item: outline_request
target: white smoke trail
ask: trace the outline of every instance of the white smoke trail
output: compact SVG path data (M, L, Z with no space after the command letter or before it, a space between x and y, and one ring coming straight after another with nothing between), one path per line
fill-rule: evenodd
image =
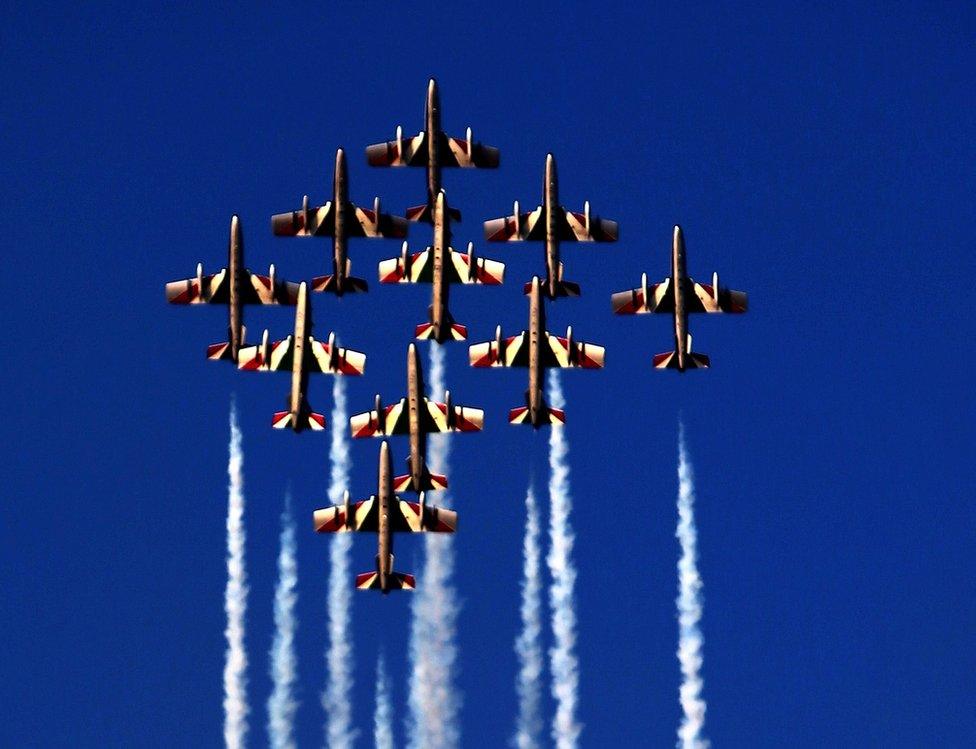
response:
M682 749L707 749L709 742L702 737L706 706L701 696L703 682L701 677L703 637L698 625L702 616L701 579L697 566L697 533L694 515L694 488L692 467L686 450L683 425L679 421L678 462L679 490L677 504L679 519L676 532L681 548L681 556L678 563L679 593L676 601L679 617L679 641L677 653L683 677L680 689L680 700L683 712L683 720L678 732L678 746Z
M352 592L350 565L351 533L340 533L330 540L330 572L328 586L328 616L329 644L326 656L328 683L322 695L322 704L326 714L326 745L332 749L348 749L353 746L357 733L352 727L351 695L353 684L353 657L350 615ZM344 493L348 487L351 464L345 384L342 376L335 376L333 387L334 404L331 416L330 468L329 501L333 505L342 503Z
M543 658L541 642L542 616L541 591L542 587L539 513L534 489L531 482L526 495L526 523L523 544L524 561L521 606L522 631L516 640L515 647L519 662L519 671L516 682L519 699L519 712L514 743L518 749L536 749L540 744L541 719L540 714L541 690L540 686L543 667Z
M421 749L443 749L458 746L460 741L459 716L461 699L459 690L454 683L457 657L456 624L459 609L452 581L454 563L453 540L448 534L424 534L425 560L413 601L410 652L412 667L409 695L411 718L409 746ZM432 342L430 360L430 387L434 398L443 398L446 376L445 353L440 345ZM430 441L430 465L433 470L449 474L449 443L445 435L432 435ZM436 503L440 506L451 506L446 492L441 492Z
M268 729L271 746L275 749L294 749L294 718L298 706L294 693L297 676L297 662L295 650L297 587L296 533L289 491L285 499L285 507L281 519L280 549L278 559L278 579L275 591L274 606L275 633L270 653L271 664L270 673L273 684L273 689L268 701Z
M393 720L393 714L391 694L391 686L386 672L384 656L381 651L377 663L376 688L376 701L374 717L374 741L376 749L394 749Z
M576 636L576 616L574 600L574 588L577 573L572 560L574 536L569 517L572 505L569 481L568 444L564 427L550 427L550 476L549 489L551 505L550 520L550 549L546 560L552 579L549 595L554 643L549 651L552 680L552 694L556 701L556 712L551 733L558 749L570 749L576 745L582 728L576 717L579 678L577 657L575 652ZM564 399L558 371L553 371L549 383L549 397L552 408L564 408Z
M243 466L242 437L239 426L235 400L232 396L230 410L230 436L228 469L227 560L228 578L225 591L225 610L227 617L225 636L227 643L223 676L224 690L224 738L227 748L238 749L244 746L248 725L247 681L246 677L247 657L244 646L246 606L248 593L244 561L245 533L244 521Z

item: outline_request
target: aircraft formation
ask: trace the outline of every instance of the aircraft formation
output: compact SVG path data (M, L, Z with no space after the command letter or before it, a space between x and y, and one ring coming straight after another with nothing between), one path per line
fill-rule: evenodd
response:
M424 167L426 174L426 202L406 209L404 217L381 212L379 197L369 209L350 202L345 152L337 149L331 199L313 208L305 195L300 209L272 215L272 234L281 237L331 237L331 273L300 282L279 279L272 264L266 277L246 269L242 224L236 215L231 220L227 268L206 276L200 264L195 277L166 284L167 301L174 304L219 304L228 306L228 341L209 345L206 357L233 362L242 371L290 371L292 378L285 411L273 413L272 427L297 431L326 429L325 416L312 410L308 397L310 374L362 376L367 355L337 345L334 331L323 342L313 337L311 291L342 295L368 292L367 281L353 276L347 241L350 237L403 239L412 224L425 223L432 226L432 244L421 252L411 252L405 240L399 256L379 262L378 277L383 284L430 283L432 292L427 321L416 325L415 338L436 345L468 339L468 327L455 321L448 306L451 284L501 285L504 279L505 264L475 255L473 242L461 253L452 248L451 222L461 220L460 210L448 204L442 185L443 168L498 168L500 150L474 141L470 127L463 138L450 137L442 129L438 86L433 78L428 83L423 130L408 138L397 125L395 139L366 147L366 159L372 167ZM347 492L343 504L314 511L315 532L368 532L377 534L376 571L357 575L356 588L383 591L415 589L414 576L393 570L393 534L399 532L455 532L457 513L426 504L427 493L448 488L448 477L430 472L426 462L427 434L482 431L485 413L478 408L453 404L449 390L441 403L427 397L417 344L408 344L406 396L388 406L376 395L373 409L350 417L352 438L381 437L376 495L351 503ZM523 284L529 311L528 329L507 338L497 326L494 339L468 347L471 367L522 367L529 373L524 404L510 409L509 424L564 425L565 413L544 402L544 380L546 368L602 369L605 361L605 347L575 339L571 325L563 338L546 329L546 304L582 293L579 284L565 279L560 250L561 242L616 242L618 222L592 215L587 201L581 213L567 210L559 201L556 161L551 153L546 156L541 205L526 213L515 200L511 215L483 222L487 242L535 241L544 243L544 272ZM688 321L689 313L743 313L748 308L747 294L719 286L717 272L708 285L688 277L682 228L674 226L670 276L650 286L645 272L638 288L614 293L610 299L615 314L671 313L674 326L674 350L653 356L654 368L679 370L710 367L709 357L692 350ZM295 307L294 331L281 340L271 341L266 329L259 344L248 344L242 309L248 304L285 305ZM389 437L409 436L408 473L395 476ZM415 492L417 502L402 500L397 492Z

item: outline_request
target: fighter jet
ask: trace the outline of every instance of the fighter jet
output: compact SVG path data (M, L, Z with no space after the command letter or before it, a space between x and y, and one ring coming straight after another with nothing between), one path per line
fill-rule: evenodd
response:
M368 163L373 166L402 166L427 167L427 204L408 208L406 214L408 220L432 223L435 201L441 190L441 169L445 167L486 168L496 168L499 164L499 152L497 148L473 142L471 128L467 129L465 139L449 137L440 128L440 102L436 81L431 77L428 87L425 111L424 128L417 136L404 138L401 127L397 126L395 140L368 146L366 152ZM451 208L451 215L456 220L462 219L459 211Z
M356 588L362 590L379 590L385 594L393 590L415 590L415 576L393 571L393 534L397 532L428 532L453 533L457 526L457 513L427 505L424 493L420 494L418 502L406 502L395 495L392 486L392 459L388 444L385 440L381 445L378 476L378 493L363 501L350 504L348 491L343 504L316 510L313 516L314 529L319 533L338 532L376 532L378 537L378 553L376 557L376 571L359 574L356 578Z
M449 287L453 283L497 285L503 282L505 264L474 256L473 244L469 243L467 254L456 252L450 245L451 237L449 211L443 189L437 196L434 212L434 245L419 253L410 254L406 241L403 245L401 257L382 261L379 265L379 278L382 283L432 283L432 303L429 308L429 322L418 325L415 330L416 338L433 340L440 343L450 340L463 340L467 338L466 326L455 323L448 308Z
M308 196L304 196L302 208L296 211L274 215L271 220L275 236L333 236L333 274L312 278L312 291L330 292L340 296L347 292L366 292L368 287L366 281L350 276L351 263L347 251L347 240L351 237L384 238L402 238L406 236L408 227L406 220L400 217L381 213L379 197L375 198L372 210L361 208L351 203L348 198L348 182L344 152L338 148L336 155L332 200L319 207L310 207Z
M715 313L745 313L748 306L747 293L719 287L718 273L713 273L711 285L697 283L686 274L685 245L681 227L676 225L673 231L672 276L657 284L648 285L646 273L642 274L641 288L612 294L612 306L616 314L673 313L675 341L675 350L658 354L653 357L653 367L660 369L676 369L682 372L688 369L710 367L709 357L703 354L692 352L692 338L688 330L688 314L700 312Z
M529 387L525 394L526 406L512 409L509 414L509 422L513 424L529 423L536 429L546 424L561 425L565 422L564 411L550 407L545 403L543 393L544 369L557 367L600 368L604 367L605 347L573 340L572 326L567 329L566 338L551 335L545 328L545 315L539 278L534 276L530 284L530 305L529 330L503 340L500 326L496 328L495 340L473 345L469 349L470 365L476 367L527 367L529 371Z
M407 396L394 405L384 407L379 394L376 395L374 410L355 415L349 420L353 438L410 434L410 454L407 460L409 473L394 478L394 491L415 491L447 489L448 481L445 476L431 473L426 466L426 437L427 433L480 431L483 427L484 410L453 404L449 390L445 392L443 404L426 398L422 369L416 345L412 343L408 346L407 367Z
M290 428L297 433L307 428L317 431L325 429L326 423L323 415L312 411L307 399L309 373L321 373L341 375L363 375L366 356L359 352L342 348L336 345L334 332L329 334L328 343L322 343L311 336L312 322L311 307L306 283L302 282L299 288L294 333L282 340L269 343L267 329L264 333L262 344L241 349L238 364L239 369L249 371L269 371L292 370L292 386L286 401L289 410L274 413L272 427L279 429Z
M174 304L227 304L229 314L228 341L208 346L207 359L236 362L241 348L246 345L242 304L296 305L299 285L276 278L275 265L271 265L267 276L254 274L245 268L243 257L244 248L241 224L238 216L234 215L231 220L228 256L228 267L215 274L204 275L202 263L197 265L197 273L194 278L166 283L167 302Z
M568 210L559 204L557 170L554 156L550 152L546 159L542 204L531 212L521 213L518 201L514 202L513 215L484 222L484 236L489 241L545 241L546 276L542 283L542 290L545 296L554 300L560 296L580 296L580 285L563 279L563 265L560 260L560 242L615 242L618 237L618 224L614 221L591 216L589 202L584 202L583 213L576 213ZM527 295L530 291L530 284L526 284L524 290Z

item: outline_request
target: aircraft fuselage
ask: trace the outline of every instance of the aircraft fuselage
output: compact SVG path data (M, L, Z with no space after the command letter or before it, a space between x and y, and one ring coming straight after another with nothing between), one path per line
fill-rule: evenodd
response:
M686 270L685 247L683 236L680 227L675 227L673 238L672 267L672 286L674 297L674 317L675 349L679 371L684 371L688 352L687 348L688 325L687 310L685 298L685 291L687 274Z
M549 153L546 162L543 195L543 207L546 232L545 238L547 279L547 294L551 299L556 299L559 277L560 250L558 228L558 216L560 209L558 194L558 179L555 158Z
M389 580L392 576L392 561L393 541L390 523L390 506L393 498L392 485L392 459L388 444L384 441L381 446L378 474L378 487L377 500L379 504L378 527L378 552L376 561L380 584L380 588L384 594L389 592Z
M335 163L333 193L333 201L335 220L335 227L333 241L333 270L335 281L335 292L338 296L342 296L345 288L347 257L347 235L346 220L355 220L355 216L349 216L349 206L346 163L343 149L338 149Z
M425 470L426 442L426 432L422 429L421 418L421 408L423 407L424 387L422 371L416 346L411 344L408 351L408 389L407 393L410 451L410 472L414 487L421 487Z
M440 134L440 108L439 95L436 83L432 78L429 83L425 111L425 135L427 143L427 152L428 156L427 173L428 205L432 208L441 189Z
M241 301L241 286L244 274L242 229L239 219L236 215L232 217L228 253L229 293L228 308L229 312L228 339L231 349L232 361L237 362L239 350L243 344L243 313Z
M438 193L434 208L434 229L432 251L432 303L430 313L430 319L435 331L434 340L439 343L449 339L448 330L451 318L448 309L450 284L446 282L445 271L446 254L451 241L450 220L442 193Z
M528 366L529 384L527 402L529 410L529 421L535 427L539 426L544 403L542 388L544 383L544 371L541 365L542 360L541 349L545 332L545 312L540 290L538 279L533 279L530 295L530 311L528 335L528 354L529 362Z
M299 417L303 409L308 383L308 371L305 365L305 352L311 327L311 306L306 288L303 284L300 291L296 312L292 369L292 380L289 401L289 410L291 414L293 427L297 432L300 422Z

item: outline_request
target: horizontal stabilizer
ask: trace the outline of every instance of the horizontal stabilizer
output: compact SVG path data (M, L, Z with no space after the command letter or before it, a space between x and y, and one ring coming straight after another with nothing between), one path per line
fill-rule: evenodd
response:
M688 369L709 368L710 364L709 358L706 354L688 352L685 356L683 368L680 366L678 356L676 351L672 351L656 354L653 359L653 366L658 369L677 369L681 371Z
M429 204L407 207L406 214L406 219L411 222L421 222L431 224L433 223L433 212L432 208ZM461 221L461 213L458 209L448 206L447 211L451 219L455 221Z
M326 421L324 416L310 411L299 415L296 418L290 411L283 411L274 413L272 424L273 428L280 429L290 428L297 433L306 429L310 429L314 431L320 431L326 429Z
M396 476L394 480L394 492L400 492L412 491L412 492L444 490L448 488L448 480L446 476L425 471L420 486L416 486L410 474Z
M565 415L563 410L543 406L540 412L540 423L532 426L540 426L546 424L554 426L562 426L565 422ZM518 408L511 409L509 413L509 424L530 424L528 407L523 406Z
M222 360L234 362L234 358L231 345L228 341L223 343L217 343L209 345L207 351L207 358L210 360Z
M339 285L336 281L336 276L332 275L326 275L313 278L311 287L313 292L320 292L339 293L340 289ZM348 276L343 278L341 286L341 293L347 293L368 292L368 283L363 279Z
M387 578L387 588L382 592L387 592L391 590L415 590L416 584L414 576L409 574L393 572ZM359 573L356 578L356 588L360 590L382 590L380 574L376 572Z
M581 294L580 286L573 282L559 280L556 284L556 297L579 297ZM550 296L548 279L540 282L540 290L542 294L548 297ZM532 286L531 282L524 284L523 291L525 295L530 295Z
M447 329L447 336L442 336L442 340L454 340L459 341L467 339L467 330L466 326L452 322ZM431 323L424 323L416 326L415 331L415 337L419 340L437 340L436 330Z

